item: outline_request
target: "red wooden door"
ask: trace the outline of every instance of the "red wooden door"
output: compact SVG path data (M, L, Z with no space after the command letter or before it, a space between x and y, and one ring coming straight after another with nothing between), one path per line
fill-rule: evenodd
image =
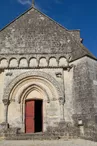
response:
M25 124L26 128L25 126L26 132L27 133L34 133L35 131L35 101L26 101L25 114Z

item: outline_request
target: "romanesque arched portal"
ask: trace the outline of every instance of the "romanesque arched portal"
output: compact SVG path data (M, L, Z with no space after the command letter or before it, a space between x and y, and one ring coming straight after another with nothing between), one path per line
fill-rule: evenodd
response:
M62 109L60 112L60 102L62 106L64 102L64 100L63 87L57 82L55 78L48 74L43 72L38 71L40 72L33 71L35 72L26 72L21 74L11 81L11 83L6 87L6 91L4 95L4 99L2 100L8 100L10 103L8 107L8 114L5 115L7 115L6 122L7 122L13 126L16 127L20 127L24 133L25 129L25 112L26 114L25 108L27 101L32 101L36 104L40 103L35 101L41 100L43 103L43 107L41 107L43 110L43 130L45 131L48 124L52 125L55 120L59 121L62 117L63 116ZM11 116L15 114L15 116Z

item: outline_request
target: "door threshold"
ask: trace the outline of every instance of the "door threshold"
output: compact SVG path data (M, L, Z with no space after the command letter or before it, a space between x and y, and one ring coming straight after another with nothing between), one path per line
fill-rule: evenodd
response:
M37 132L33 133L25 133L23 134L30 135L34 135L39 134L43 134L43 132Z

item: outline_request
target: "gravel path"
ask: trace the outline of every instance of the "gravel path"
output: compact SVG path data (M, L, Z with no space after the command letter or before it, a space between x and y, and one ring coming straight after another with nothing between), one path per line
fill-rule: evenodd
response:
M97 142L94 142L86 140L76 139L78 140L70 140L66 141L62 140L53 140L49 141L49 140L38 141L34 140L35 141L30 140L20 141L22 140L16 141L6 141L0 140L0 146L97 146Z

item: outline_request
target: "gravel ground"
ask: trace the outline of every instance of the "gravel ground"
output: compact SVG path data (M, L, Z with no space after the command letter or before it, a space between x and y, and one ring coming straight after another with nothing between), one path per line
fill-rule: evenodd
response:
M22 140L16 141L8 141L0 140L0 146L97 146L97 142L93 142L91 141L78 139L76 140L72 139L74 140L63 141L65 140L50 140L52 141L46 140L40 141L36 140L32 141L33 140L28 140L26 141L27 140L23 141Z

